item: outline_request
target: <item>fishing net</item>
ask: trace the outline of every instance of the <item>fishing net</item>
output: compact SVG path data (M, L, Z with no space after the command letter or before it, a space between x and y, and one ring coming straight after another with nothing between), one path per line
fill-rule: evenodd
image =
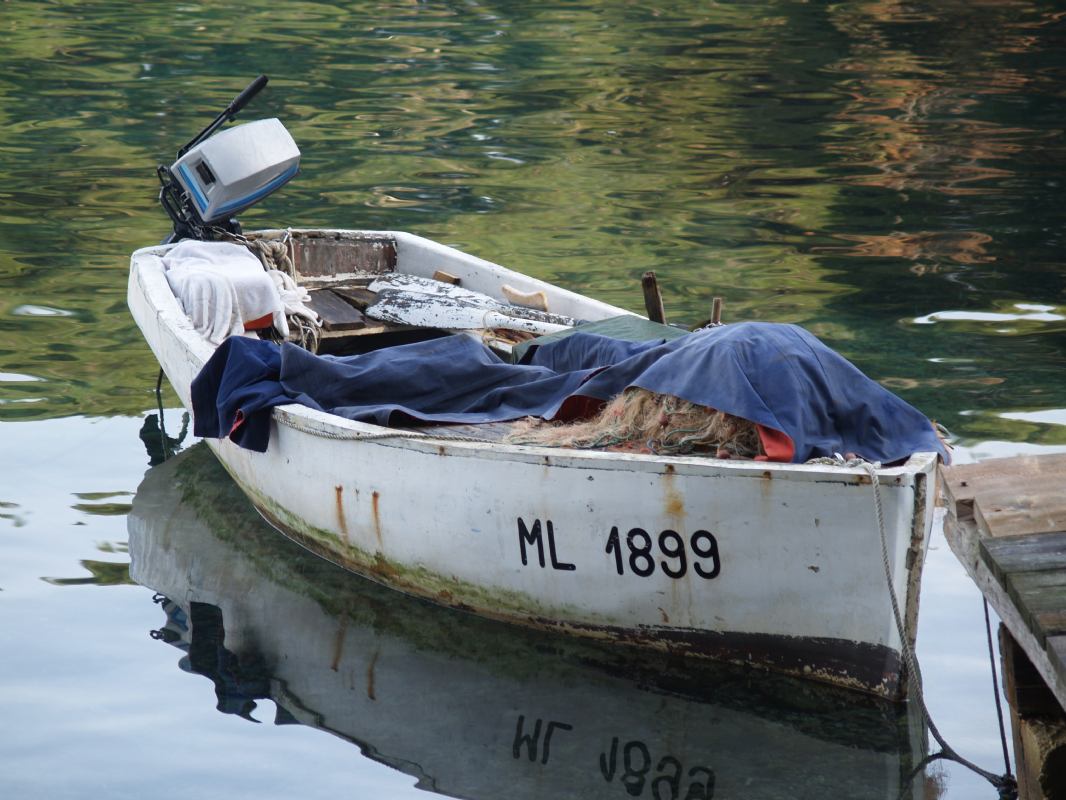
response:
M673 455L696 453L708 454L721 458L753 458L763 453L756 425L750 421L668 395L631 387L615 397L594 417L569 423L553 423L530 417L518 423L506 440L511 443L586 449L610 449Z

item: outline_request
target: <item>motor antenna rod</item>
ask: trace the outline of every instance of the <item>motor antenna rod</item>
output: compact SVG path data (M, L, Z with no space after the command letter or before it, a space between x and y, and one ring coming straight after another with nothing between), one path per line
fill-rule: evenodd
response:
M262 74L257 77L243 90L233 100L216 118L195 137L179 150L177 154L178 159L197 144L205 139L227 121L232 121L238 112L260 92L267 84L269 79L266 75Z

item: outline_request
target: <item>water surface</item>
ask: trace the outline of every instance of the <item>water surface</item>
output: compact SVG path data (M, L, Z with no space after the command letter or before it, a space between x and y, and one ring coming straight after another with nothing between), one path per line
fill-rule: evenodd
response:
M211 681L178 668L180 652L147 634L162 627L161 607L129 576L127 517L151 458L139 434L154 410L156 365L124 307L128 254L168 233L153 172L259 72L272 81L245 116L280 116L303 150L302 175L243 218L246 226L330 226L409 230L636 311L641 308L640 275L657 270L670 320L690 324L707 317L713 296L725 297L725 318L799 322L953 432L962 460L1066 447L1066 274L1060 207L1066 172L1066 5L1054 2L671 3L329 2L245 3L240 9L195 3L54 2L13 0L0 9L0 513L0 680L8 725L0 736L4 796L151 796L410 795L454 791L374 756L374 744L325 734L313 725L260 725L220 711ZM979 597L939 539L926 569L920 642L930 706L953 746L992 770L1001 768ZM670 755L685 767L746 763L742 757L685 756L626 731L621 721L600 752L642 741L654 760ZM955 767L938 765L923 778L942 797L994 796L982 783ZM609 784L595 758L583 777L625 795L620 772ZM790 717L767 713L752 722L798 736ZM179 439L180 413L166 388L167 434ZM491 774L471 752L460 786ZM498 798L519 792L488 781L467 795ZM728 708L738 715L762 702L746 688ZM868 780L869 796L886 796L887 779ZM430 697L425 725L446 709ZM510 778L536 797L534 777ZM567 793L555 783L540 795ZM673 783L653 784L665 798Z

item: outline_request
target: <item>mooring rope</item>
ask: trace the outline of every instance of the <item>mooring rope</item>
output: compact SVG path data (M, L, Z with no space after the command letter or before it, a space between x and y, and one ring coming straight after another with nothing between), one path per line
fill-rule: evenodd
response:
M376 441L394 439L421 439L429 441L441 440L450 442L469 443L500 444L500 440L464 435L455 435L435 432L429 433L404 429L390 429L379 432L362 432L353 430L343 431L329 431L307 425L294 416L287 415L277 419L278 423L302 432L328 439L356 441Z
M1006 774L1010 776L1011 770L1004 721L1004 717L999 692L999 682L995 662L989 607L987 598L982 597L988 648L995 701Z
M922 761L921 767L939 757L954 761L983 777L996 788L1003 800L1014 800L1017 796L1017 783L1010 771L1008 759L1006 774L997 775L983 769L957 753L946 741L934 723L925 701L921 676L916 656L908 639L892 580L879 478L877 472L881 464L860 459L854 459L845 462L841 457L842 466L862 467L870 475L880 539L883 564L892 609L900 641L901 654L912 681L915 698L930 733L942 749L942 753L936 754L936 758L928 757ZM1004 738L1004 752L1006 747Z
M321 335L321 324L314 312L305 306L306 293L300 298L301 290L296 281L296 272L290 245L292 241L292 231L288 228L281 239L250 238L214 227L208 230L219 240L242 245L257 257L278 288L279 295L285 308L286 321L290 331L287 339L312 353L317 353ZM279 343L286 340L272 326L265 333L272 341Z

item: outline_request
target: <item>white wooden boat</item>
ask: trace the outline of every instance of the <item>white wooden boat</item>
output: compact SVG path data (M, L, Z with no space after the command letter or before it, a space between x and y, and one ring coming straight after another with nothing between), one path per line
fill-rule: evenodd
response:
M775 676L752 682L746 670L710 665L693 670L689 664L570 638L563 639L431 606L356 578L299 550L260 523L201 443L145 474L128 519L132 577L162 595L159 638L180 649L185 681L199 683L189 696L226 711L280 724L297 722L352 743L367 756L407 774L422 789L447 796L486 800L558 797L733 798L918 798L925 783L908 775L925 754L924 727L911 708L851 692Z
M458 440L442 434L385 438L390 429L352 421L294 404L273 410L269 448L263 454L240 448L227 440L208 441L224 466L266 519L295 541L353 571L405 592L502 621L768 668L898 699L905 693L899 634L892 614L870 477L863 468L616 453ZM334 231L262 231L261 238L290 237L297 278L308 287L327 286L360 274L393 271L428 277L441 270L461 279L463 286L500 299L504 283L526 292L543 292L552 311L585 320L605 319L626 312L409 233ZM892 584L901 604L909 641L915 636L921 571L933 515L936 454L919 452L903 465L878 471ZM161 258L167 245L139 250L132 257L128 302L134 318L186 408L191 409L190 384L215 349L193 328L167 283Z

